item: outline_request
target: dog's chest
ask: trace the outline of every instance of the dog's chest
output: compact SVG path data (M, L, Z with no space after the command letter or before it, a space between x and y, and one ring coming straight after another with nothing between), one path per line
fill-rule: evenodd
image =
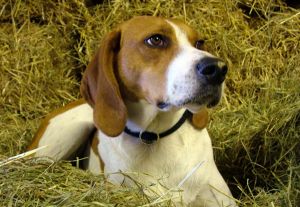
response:
M211 141L206 129L200 130L196 130L187 122L179 129L168 137L164 138L153 144L147 145L141 142L141 140L123 134L118 137L114 138L107 137L99 131L100 143L98 148L105 165L105 173L110 181L114 183L124 183L124 176L117 174L109 174L121 171L128 174L132 178L137 179L147 185L150 185L154 183L159 179L168 188L176 188L183 179L198 165L201 166L186 181L182 187L187 186L192 189L196 189L192 186L201 184L201 182L205 180L205 172L210 168L210 164L213 160ZM131 181L125 181L126 184L130 185Z

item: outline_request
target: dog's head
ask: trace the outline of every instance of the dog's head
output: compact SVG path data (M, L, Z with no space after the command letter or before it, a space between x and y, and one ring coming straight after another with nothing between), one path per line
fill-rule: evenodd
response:
M86 101L94 108L94 117L95 125L105 133L110 136L117 136L122 132L125 126L127 118L127 110L123 99L128 99L134 101L141 100L145 100L149 103L156 106L161 110L168 110L174 107L184 107L195 113L205 106L211 107L215 105L219 102L222 91L222 84L225 78L227 71L227 67L224 62L205 51L203 47L203 41L194 30L181 21L156 17L142 16L144 17L136 17L124 23L104 37L99 49L84 74L81 86L81 92Z

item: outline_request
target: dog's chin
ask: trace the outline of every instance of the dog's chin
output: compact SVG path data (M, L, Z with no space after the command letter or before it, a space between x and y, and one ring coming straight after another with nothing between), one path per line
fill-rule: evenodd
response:
M198 113L200 111L204 108L211 108L215 106L219 103L219 100L213 100L213 101L206 103L194 103L192 102L184 105L184 107L188 110L193 113Z
M203 108L205 107L210 108L214 107L219 103L221 98L221 94L217 94L219 93L212 95L208 95L204 97L200 96L193 97L179 101L178 101L175 103L166 102L162 101L157 103L156 105L159 110L164 111L169 111L173 109L185 108L193 113L197 113L198 112Z
M184 107L189 111L194 114L199 112L200 111L204 108L206 107L206 105L202 105L191 103L190 104L186 104Z
M193 113L197 113L198 112L205 107L209 108L213 108L214 107L220 102L221 96L222 95L217 95L215 96L211 96L203 98L198 98L200 97L193 98L189 100L183 101L183 104L181 104L181 107L183 107L187 109Z

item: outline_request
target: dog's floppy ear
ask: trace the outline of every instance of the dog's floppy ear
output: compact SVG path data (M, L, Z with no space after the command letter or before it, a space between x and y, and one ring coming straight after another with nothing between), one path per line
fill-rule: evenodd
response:
M200 129L201 129L205 128L209 120L208 113L207 109L205 108L201 109L198 113L193 114L192 119L192 124L195 128Z
M81 84L81 93L85 100L92 106L94 110L93 114L94 118L94 122L97 128L107 135L114 137L119 135L124 130L127 117L127 110L120 93L119 86L115 75L117 71L116 57L120 47L120 41L121 33L120 28L111 32L106 36L104 38L97 53L89 64L83 76Z

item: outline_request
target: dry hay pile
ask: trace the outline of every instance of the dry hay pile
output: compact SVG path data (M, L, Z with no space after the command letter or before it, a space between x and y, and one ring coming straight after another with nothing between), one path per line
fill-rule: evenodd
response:
M33 136L42 118L50 111L79 97L79 83L83 72L102 36L118 23L137 15L151 15L180 18L186 21L199 31L207 41L208 48L214 54L223 58L228 63L230 70L226 83L225 96L221 105L211 111L211 120L209 128L215 148L217 164L236 197L240 199L240 206L295 206L300 203L299 196L300 182L299 176L300 102L300 11L298 2L274 0L261 0L163 1L154 1L121 0L98 2L91 0L50 1L36 0L0 0L0 160L0 206L138 206L152 202L153 198L146 197L142 192L143 185L132 189L113 187L106 183L102 176L95 176L71 166L69 163L55 163L48 159L23 159L7 163L2 162L7 158L23 152ZM167 197L161 206L172 206ZM294 8L288 7L286 3L291 3Z

